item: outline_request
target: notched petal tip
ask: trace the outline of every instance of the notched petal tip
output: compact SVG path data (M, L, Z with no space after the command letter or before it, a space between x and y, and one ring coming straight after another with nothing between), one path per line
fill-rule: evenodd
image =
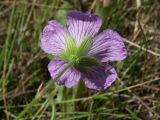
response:
M88 88L97 90L102 91L106 89L111 86L114 81L116 80L117 76L117 74L115 70L112 66L108 65L105 67L106 66L94 67L93 68L89 70L85 73L83 75L84 80L85 84Z
M69 68L68 68L56 82L58 85L63 85L68 88L70 88L75 85L79 82L81 76L79 72L77 71L72 67L71 67ZM55 78L61 71L62 73L62 71L67 64L66 62L59 58L55 58L55 59L51 61L48 65L48 69L52 78Z
M96 15L89 12L86 12L84 13L80 11L74 10L70 10L72 11L69 11L67 15L67 19L72 19L84 21L92 22L97 21L101 22L100 18Z
M42 34L43 35L47 34L48 32L57 33L58 33L58 32L63 30L63 32L65 28L59 23L54 20L51 20L47 22L47 24L44 28Z
M100 60L101 60L101 62L115 61L119 61L125 59L127 56L127 51L125 47L125 45L123 41L123 39L119 34L119 33L115 31L110 29L107 29L105 30L101 33L95 37L94 37L92 46L89 52L89 55L93 56Z
M123 38L118 32L111 29L106 29L106 31L105 31L111 39L116 41L115 48L115 49L119 49L119 54L117 56L117 60L124 60L127 56L127 52L124 42Z
M73 11L69 11L67 17L67 27L68 31L72 37L76 40L76 42L78 45L83 41L85 37L90 36L91 38L96 35L100 28L102 23L101 19L97 16L98 15L93 14L86 12L88 13L79 12L81 11L71 10Z
M55 55L61 51L63 51L65 49L64 42L65 41L64 38L64 34L66 33L65 30L62 25L57 22L53 20L51 21L49 21L46 26L45 26L41 35L41 39L40 44L41 49L47 53L54 55Z

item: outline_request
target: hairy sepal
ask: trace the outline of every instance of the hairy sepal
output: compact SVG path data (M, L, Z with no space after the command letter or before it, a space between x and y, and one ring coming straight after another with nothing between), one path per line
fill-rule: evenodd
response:
M99 61L92 57L81 57L79 60L79 61L78 65L81 66L90 67L94 66L98 66L102 64L99 62Z
M65 38L66 52L68 54L75 54L75 53L77 49L75 40L69 35L67 34Z
M87 53L87 51L89 47L91 44L91 37L88 37L84 38L84 39L80 45L78 46L77 51L77 56L81 57L82 56L86 55Z
M92 57L81 57L78 62L79 63L75 63L74 66L77 70L83 73L86 72L88 68L96 66L100 66L101 64L99 61Z

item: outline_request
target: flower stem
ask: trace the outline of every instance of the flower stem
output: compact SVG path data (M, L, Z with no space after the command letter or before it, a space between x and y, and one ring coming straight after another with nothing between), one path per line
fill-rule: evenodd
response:
M71 65L72 64L67 64L69 65L66 65L62 71L52 80L49 81L46 85L35 97L26 107L27 108L23 108L25 109L17 116L15 120L19 120L22 119L22 118L31 108L34 104L38 102L41 97L45 95L44 94L50 93L52 91L54 84L54 82L60 78Z

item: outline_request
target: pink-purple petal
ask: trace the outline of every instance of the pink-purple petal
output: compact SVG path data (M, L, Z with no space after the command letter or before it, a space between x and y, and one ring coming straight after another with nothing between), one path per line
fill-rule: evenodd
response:
M102 23L100 18L97 16L88 12L87 13L83 13L79 11L73 10L75 11L70 11L67 16L67 27L68 31L73 38L75 39L77 44L80 44L83 39L88 36L92 37L98 32L100 28Z
M47 25L44 27L41 39L40 47L47 53L54 55L55 55L60 52L65 50L65 40L64 38L65 34L65 30L62 25L57 22L53 20L51 21L49 21Z
M117 32L110 29L107 29L101 33L93 38L93 43L90 49L88 54L91 56L95 57L101 61L101 62L116 61L125 59L127 55L127 52L124 44L123 39Z
M75 85L79 82L81 75L81 74L72 67L68 68L56 82L58 85L63 85L68 88L69 88ZM48 65L48 69L52 78L55 78L64 68L67 64L67 63L59 58L55 58L55 59L51 61Z
M108 65L106 67L104 66L95 67L91 68L85 73L83 73L83 79L85 83L86 86L91 89L100 90L104 90L111 86L112 83L116 80L117 74L115 70L112 66Z

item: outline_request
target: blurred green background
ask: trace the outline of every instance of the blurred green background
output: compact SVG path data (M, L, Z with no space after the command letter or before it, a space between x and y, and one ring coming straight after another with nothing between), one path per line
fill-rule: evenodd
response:
M103 21L101 31L107 28L111 28L119 32L124 38L128 53L128 58L121 62L113 63L113 65L116 69L118 74L118 79L110 88L102 92L94 91L86 88L82 83L70 89L67 89L61 86L53 86L53 91L48 95L43 96L37 103L32 106L21 120L159 120L160 118L160 0L1 0L0 3L0 120L13 120L25 109L35 96L38 91L51 79L47 69L47 65L52 57L49 56L42 51L39 46L41 32L48 21L54 19L65 25L66 21L66 15L68 11L75 9L86 12L86 11L90 11L98 15Z

